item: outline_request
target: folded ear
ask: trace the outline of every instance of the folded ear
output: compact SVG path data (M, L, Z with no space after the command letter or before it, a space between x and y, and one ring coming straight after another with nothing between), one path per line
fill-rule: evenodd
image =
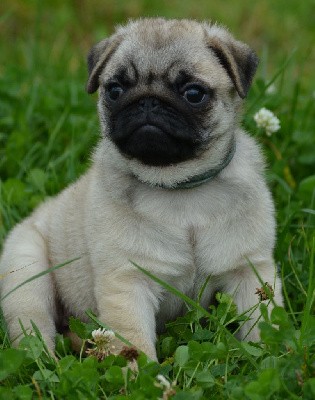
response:
M94 93L98 89L99 85L99 77L103 68L109 60L116 50L118 46L121 42L122 38L118 36L114 36L108 39L105 39L93 46L88 55L87 59L87 63L89 76L87 84L86 89L89 94Z
M215 25L207 28L207 43L209 47L218 59L220 63L229 75L240 97L242 98L246 97L250 87L259 62L258 58L254 51L246 44L234 39L230 33L223 28Z

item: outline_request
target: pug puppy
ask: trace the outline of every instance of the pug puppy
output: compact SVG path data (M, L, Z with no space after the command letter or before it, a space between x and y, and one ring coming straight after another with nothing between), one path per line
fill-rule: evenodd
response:
M71 315L86 320L86 309L93 309L100 319L154 359L156 333L163 329L165 322L175 318L185 310L183 303L137 269L131 260L194 299L210 274L210 280L200 302L207 308L218 290L232 295L240 313L248 312L248 318L239 331L240 339L259 341L257 322L259 315L257 290L261 285L252 268L253 264L261 279L273 287L275 303L282 304L281 283L275 271L273 252L275 237L274 205L264 179L264 164L259 147L239 126L242 101L248 93L258 62L256 55L247 45L237 40L223 27L189 20L167 20L158 18L136 20L118 28L115 33L92 48L88 57L88 94L99 90L98 107L102 136L93 157L93 164L86 174L56 197L48 200L28 218L14 228L6 240L1 260L1 275L14 271L1 280L1 294L4 295L20 283L52 266L74 259L78 259L21 287L4 299L2 307L12 341L18 338L21 331L19 320L29 329L31 320L37 325L50 349L54 349L54 338L62 317ZM123 345L117 340L115 344L117 353Z

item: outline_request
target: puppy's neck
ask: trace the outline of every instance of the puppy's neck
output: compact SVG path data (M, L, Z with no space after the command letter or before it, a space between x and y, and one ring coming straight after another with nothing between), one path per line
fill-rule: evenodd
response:
M99 172L111 187L116 185L119 179L119 187L123 186L128 187L131 183L136 184L136 180L153 188L178 189L186 189L195 187L203 184L213 179L222 171L227 167L233 158L236 150L238 131L234 131L229 137L224 136L218 140L202 154L195 159L165 167L155 167L145 165L136 160L131 159L127 159L121 154L113 143L106 136L102 139L94 154L94 163ZM111 170L112 174L104 174L104 172ZM120 182L123 178L124 184Z
M168 184L170 185L165 184L142 182L154 187L158 187L166 189L191 189L199 186L214 179L224 168L226 168L231 161L235 153L236 149L236 142L233 136L231 144L225 156L217 167L211 168L206 171L202 173L191 176L182 181L176 182L173 184ZM142 180L136 176L137 179Z

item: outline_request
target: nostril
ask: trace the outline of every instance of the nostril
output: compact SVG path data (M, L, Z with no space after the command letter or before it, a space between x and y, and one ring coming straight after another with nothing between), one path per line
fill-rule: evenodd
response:
M139 105L140 107L144 107L145 105L145 99L140 99L139 101Z
M149 111L156 108L160 105L160 101L156 98L150 97L146 98L144 98L140 99L138 103L140 108L143 110L148 111Z

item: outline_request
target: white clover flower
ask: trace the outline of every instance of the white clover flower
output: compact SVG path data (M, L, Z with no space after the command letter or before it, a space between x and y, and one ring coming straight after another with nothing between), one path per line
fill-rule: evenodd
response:
M254 116L254 119L256 123L258 128L263 128L266 132L267 136L271 136L271 134L279 130L280 128L280 122L278 118L269 110L265 108L261 108Z
M100 328L96 330L91 331L93 332L91 333L93 338L96 343L100 342L104 342L108 343L112 341L115 337L115 333L111 330L107 330L104 328Z
M115 333L111 330L107 330L104 328L100 328L96 330L93 330L91 334L93 338L93 340L88 339L88 343L92 344L94 347L86 350L87 355L96 357L100 362L105 358L112 353L112 351L115 347L110 344L115 337Z

